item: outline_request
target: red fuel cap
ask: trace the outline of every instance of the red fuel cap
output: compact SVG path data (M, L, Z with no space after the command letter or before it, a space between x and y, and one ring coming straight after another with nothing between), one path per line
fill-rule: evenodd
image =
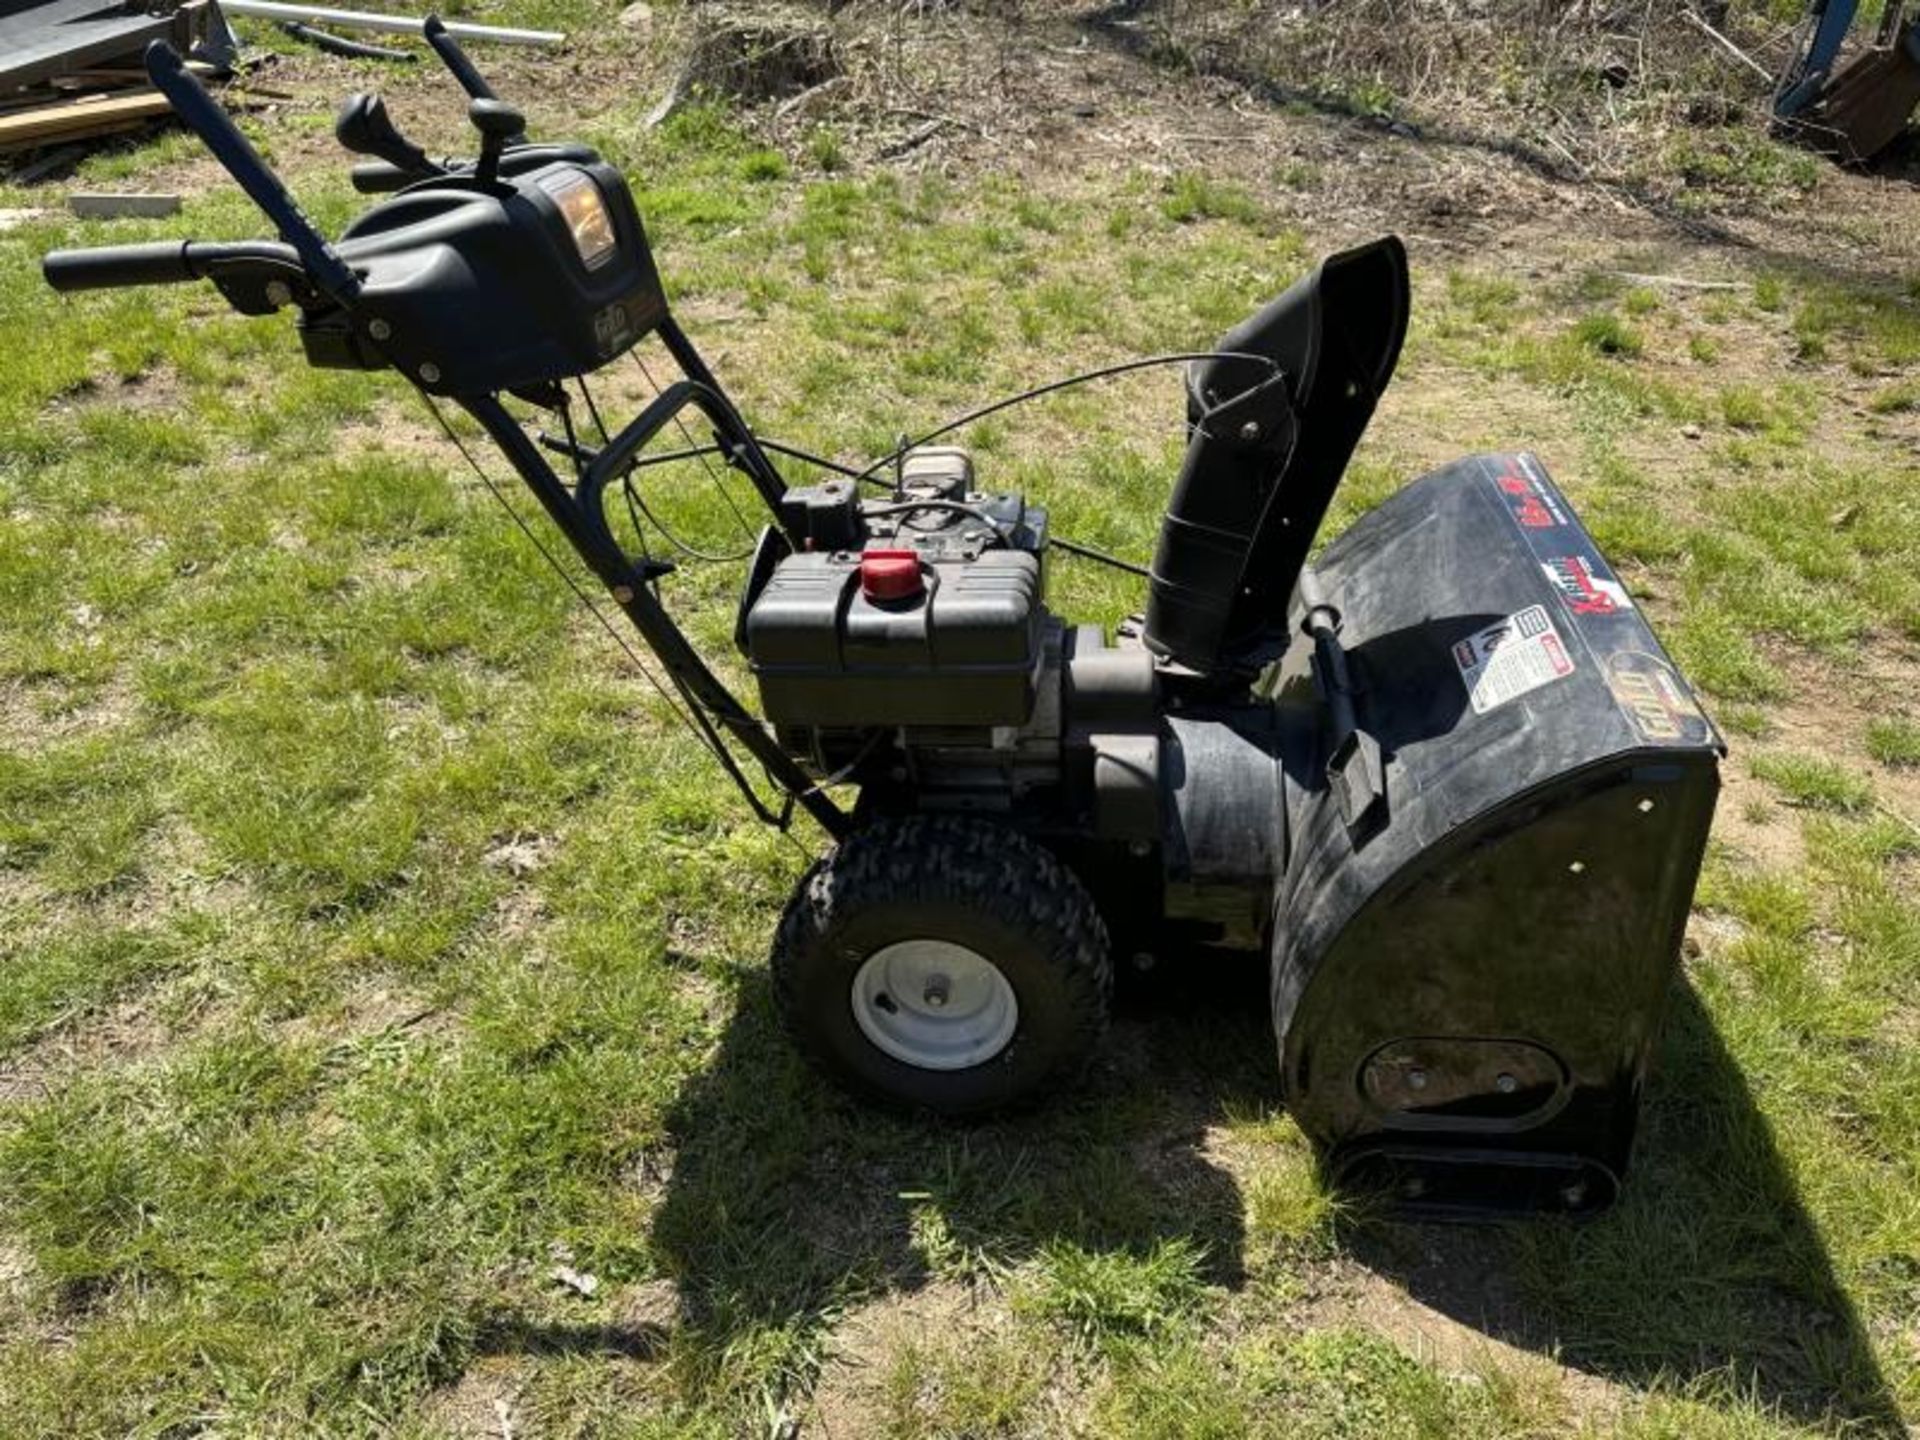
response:
M868 549L861 554L860 575L862 594L871 602L901 601L917 597L925 591L917 552L903 549Z

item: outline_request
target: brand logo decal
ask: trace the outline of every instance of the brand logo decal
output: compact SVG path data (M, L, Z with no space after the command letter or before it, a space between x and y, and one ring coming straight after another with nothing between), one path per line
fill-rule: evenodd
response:
M1566 525L1569 519L1555 500L1528 476L1510 468L1496 477L1495 483L1507 499L1510 509L1518 523L1527 529L1546 529Z
M1710 735L1709 725L1694 699L1664 660L1641 651L1621 651L1608 660L1608 684L1616 700L1646 740L1663 743L1705 743Z
M1548 579L1567 600L1573 615L1611 615L1633 608L1624 588L1616 580L1596 574L1593 561L1584 556L1575 555L1542 560L1542 568Z
M632 327L625 305L620 302L615 302L596 314L593 322L596 341L604 355L611 355L625 344L632 335Z

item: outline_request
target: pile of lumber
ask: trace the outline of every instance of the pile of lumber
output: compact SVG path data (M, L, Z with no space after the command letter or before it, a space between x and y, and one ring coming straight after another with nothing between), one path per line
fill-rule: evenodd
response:
M0 113L0 152L76 141L136 129L169 111L168 101L156 91L149 89L119 94L98 93L48 102L38 101Z
M135 0L0 0L0 155L48 147L68 147L76 142L139 128L165 117L170 111L164 98L147 86L141 55L151 40L166 40L184 53L201 57L193 62L204 75L223 71L233 58L232 38L215 0L173 0L160 4Z

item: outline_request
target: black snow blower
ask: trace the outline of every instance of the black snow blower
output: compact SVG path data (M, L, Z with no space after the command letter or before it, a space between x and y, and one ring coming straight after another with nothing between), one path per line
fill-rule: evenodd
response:
M1406 255L1392 237L1334 256L1207 352L1135 362L1185 364L1188 445L1146 584L1145 611L1111 636L1047 610L1046 569L1054 551L1108 558L1051 533L1046 510L980 476L965 450L932 444L963 420L862 467L813 456L750 429L671 314L635 204L621 173L584 145L536 143L431 20L427 35L470 95L479 157L435 160L402 138L373 97L350 99L338 124L363 192L391 191L329 244L169 48L148 53L153 80L280 232L277 242L147 244L50 253L44 274L61 291L207 279L245 315L292 309L311 365L394 371L465 411L500 450L660 661L667 692L762 817L781 826L804 810L834 841L791 897L771 953L778 1003L794 1041L824 1072L866 1098L948 1116L973 1115L1043 1096L1068 1082L1101 1043L1115 961L1199 964L1218 948L1266 954L1285 1099L1335 1176L1431 1213L1596 1209L1616 1193L1716 798L1719 737L1540 461L1523 452L1465 459L1411 483L1308 560L1333 493L1396 365L1410 308ZM670 562L617 533L608 498L634 499L650 464L690 454L648 445L691 413L766 506L734 633L759 690L760 717L736 701L662 606ZM602 431L587 382L646 337L660 342L680 373L622 427ZM529 433L527 411L556 418L558 433ZM789 485L773 456L818 476Z

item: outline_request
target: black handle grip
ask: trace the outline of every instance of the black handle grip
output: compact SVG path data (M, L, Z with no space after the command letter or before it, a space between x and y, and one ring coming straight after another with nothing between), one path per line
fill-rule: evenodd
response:
M398 131L379 96L357 91L343 102L336 116L335 133L337 140L350 152L384 161L400 170L422 175L436 173L440 168L416 145Z
M64 292L190 282L229 267L257 266L284 272L290 280L304 275L299 256L292 246L272 241L226 242L173 241L52 251L42 259L43 276L53 289Z
M497 96L488 83L479 73L437 14L430 14L423 23L423 35L433 50L471 99L493 99Z
M391 193L428 176L420 173L406 171L381 160L355 164L350 171L351 184L356 192L364 194Z
M49 252L42 260L43 277L53 289L64 292L186 282L198 278L188 259L190 243L178 240Z

